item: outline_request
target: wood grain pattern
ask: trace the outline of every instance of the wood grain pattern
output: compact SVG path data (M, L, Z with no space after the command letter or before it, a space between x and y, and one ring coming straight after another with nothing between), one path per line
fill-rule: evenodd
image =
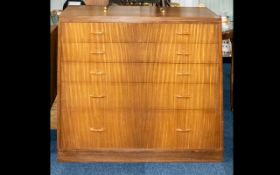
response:
M50 112L50 117L51 115L50 120L50 125L51 129L57 129L57 102L56 97L52 105Z
M141 62L174 63L218 63L218 44L188 44L152 43L90 43L64 43L62 47L62 57L63 61L96 62Z
M223 67L222 50L222 27L221 29L220 25L216 25L216 30L218 34L219 32L218 39L218 49L219 47L217 54L218 52L219 64L219 68L218 85L217 89L218 93L219 93L217 97L218 101L217 106L218 107L217 111L220 122L220 126L221 130L222 140L220 143L220 147L223 148L224 148L224 139L223 141L224 135L224 111L223 94Z
M100 109L122 108L127 109L135 109L133 108L142 109L217 109L217 97L218 93L216 84L170 84L134 83L86 83L78 82L68 83L62 82L61 85L62 90L61 95L62 109L72 108L77 109L85 109L89 108Z
M203 150L199 149L193 150L188 149L186 150L165 150L151 149L153 150L147 149L116 149L112 150L108 149L95 149L97 150L85 151L68 151L58 152L58 160L61 162L219 162L223 161L223 150Z
M218 64L174 64L152 63L92 63L84 62L80 63L74 62L67 62L62 65L61 69L62 77L61 81L66 82L117 82L133 82L164 83L217 83L218 79Z
M51 107L56 97L57 93L57 50L58 30L57 26L51 26L50 35L50 71L51 75L50 73L50 107Z
M213 110L140 110L119 110L113 109L101 111L75 110L68 109L64 109L61 117L64 124L60 130L63 134L61 142L62 144L63 150L94 150L98 148L123 148L130 149L132 148L153 149L219 149L221 137L220 130L220 121ZM91 131L93 127L95 130Z
M215 24L154 24L129 24L107 23L63 23L63 33L62 42L71 42L75 43L86 42L109 42L107 43L116 42L156 42L163 43L161 42L174 43L217 43L217 34L214 29L215 29Z
M165 16L154 8L124 7L111 8L105 13L101 7L70 7L61 14L59 23L58 66L58 118L57 122L58 132L58 157L59 161L100 162L108 162L127 161L131 162L164 161L168 162L185 161L223 161L223 105L221 41L221 19L206 8L168 8Z
M107 6L109 2L109 0L85 0L85 4L87 5L100 6Z

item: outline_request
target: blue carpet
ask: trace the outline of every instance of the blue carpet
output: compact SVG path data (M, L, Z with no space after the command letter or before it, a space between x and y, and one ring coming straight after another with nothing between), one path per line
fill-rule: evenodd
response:
M224 162L220 163L57 163L56 142L56 131L54 130L51 131L51 146L50 150L51 166L51 175L106 175L111 174L134 175L151 175L149 174L158 175L176 174L183 175L233 175L233 116L230 110L230 64L224 64L224 69L223 73L224 77L224 121L224 142L225 147L224 158Z

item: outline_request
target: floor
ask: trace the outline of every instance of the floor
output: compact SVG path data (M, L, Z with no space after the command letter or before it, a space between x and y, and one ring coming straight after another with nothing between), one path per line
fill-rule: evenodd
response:
M233 115L230 109L230 64L224 62L224 69L223 73L224 79L224 122L224 143L225 147L224 158L224 162L214 163L61 163L57 162L56 145L56 130L54 129L51 130L51 156L50 154L51 162L51 175L103 175L107 174L140 175L148 175L152 174L157 175L178 174L187 175L233 175ZM53 122L52 123L53 128L55 128L55 124L56 102L51 110Z

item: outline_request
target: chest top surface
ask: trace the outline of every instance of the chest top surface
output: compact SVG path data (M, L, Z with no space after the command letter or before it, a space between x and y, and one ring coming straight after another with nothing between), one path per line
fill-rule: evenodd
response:
M60 22L114 22L143 23L141 22L150 23L173 22L207 22L220 23L221 21L220 17L206 7L167 7L165 13L162 13L159 8L152 6L110 6L105 12L103 7L91 6L68 6L62 13L59 18Z

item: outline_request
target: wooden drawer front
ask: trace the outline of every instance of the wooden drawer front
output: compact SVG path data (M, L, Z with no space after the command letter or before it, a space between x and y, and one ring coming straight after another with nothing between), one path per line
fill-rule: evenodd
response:
M131 33L132 29L132 25L125 24L97 23L63 23L62 26L62 42L86 42L84 43L93 42L124 42L131 41L134 39L132 38L135 33Z
M66 109L62 109L61 117L60 136L60 145L63 150L80 149L88 150L92 149L101 148L132 148L137 147L137 139L135 142L136 137L135 124L134 115L126 115L122 112L115 113L111 111L103 112L98 112L94 110L90 111L84 110L72 110L68 108Z
M141 142L145 148L168 149L217 149L221 148L222 132L221 118L214 111L200 110L152 110L144 113L144 116L142 112L143 119L139 117L139 123L142 123L142 138Z
M161 83L157 84L145 83L61 83L62 88L61 91L61 96L62 108L68 108L81 109L85 108L98 110L99 109L121 108L122 109L188 109L216 109L218 100L217 84L171 84Z
M215 63L220 62L218 55L219 51L217 44L173 44L143 43L100 43L102 44L94 43L66 43L62 45L62 60L65 61L95 62L155 62L178 63Z
M163 24L140 24L100 23L62 23L62 42L128 42L157 42L180 43L217 43L218 39L217 33L216 31L220 26L216 24Z
M216 149L221 148L222 128L221 118L214 111L198 110L114 110L107 110L102 113L97 113L96 111L76 110L67 109L63 111L61 118L61 133L60 143L63 150L80 149L89 150L99 148L124 148L163 149Z
M61 80L64 81L88 81L95 82L151 82L158 83L162 82L169 83L175 82L182 83L216 83L218 76L218 64L171 64L149 63L82 63L68 62L63 64L61 69L62 73Z

